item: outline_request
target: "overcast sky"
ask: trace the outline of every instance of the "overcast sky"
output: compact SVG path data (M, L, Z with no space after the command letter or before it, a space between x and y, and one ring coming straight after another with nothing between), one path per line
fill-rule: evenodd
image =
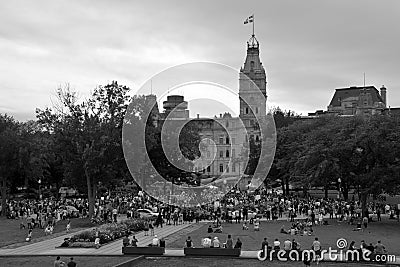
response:
M384 84L388 89L388 102L391 107L400 106L400 1L343 0L325 1L320 0L306 1L291 0L269 1L169 1L54 1L27 1L14 0L0 2L0 113L7 113L20 120L33 119L35 107L43 108L51 105L55 90L61 84L69 83L84 97L95 87L116 80L136 90L150 77L166 68L177 64L198 61L209 61L223 63L238 69L244 64L247 41L251 33L251 26L243 24L244 19L254 13L256 36L260 42L261 58L268 75L268 103L305 114L318 109L326 109L336 88L363 84L363 73L366 72L366 83L378 87Z

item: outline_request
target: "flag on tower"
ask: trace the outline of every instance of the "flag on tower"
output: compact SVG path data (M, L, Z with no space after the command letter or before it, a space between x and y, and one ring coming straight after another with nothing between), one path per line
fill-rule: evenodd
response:
M244 24L253 23L254 21L254 15L252 15L247 18L246 19L244 22Z

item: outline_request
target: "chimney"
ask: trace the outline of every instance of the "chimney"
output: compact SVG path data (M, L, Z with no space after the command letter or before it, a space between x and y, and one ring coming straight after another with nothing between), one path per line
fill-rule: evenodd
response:
M222 118L222 114L220 114L220 118Z
M197 114L197 119L199 119L199 114Z
M380 89L380 94L382 99L385 106L386 108L387 102L387 90L384 86L383 84L382 87Z

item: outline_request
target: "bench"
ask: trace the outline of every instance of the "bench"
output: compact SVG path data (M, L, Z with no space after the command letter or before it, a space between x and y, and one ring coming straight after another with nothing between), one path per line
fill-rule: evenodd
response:
M222 248L184 248L184 252L185 256L222 256L239 257L241 253L241 249L235 249L237 248L232 249Z
M122 253L125 255L163 255L165 252L165 248L163 247L122 247Z

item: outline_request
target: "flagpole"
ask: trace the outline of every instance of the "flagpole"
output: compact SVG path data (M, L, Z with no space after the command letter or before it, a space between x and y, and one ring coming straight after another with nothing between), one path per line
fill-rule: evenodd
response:
M252 36L255 36L254 31L255 24L254 26L255 22L255 18L253 13L253 24L252 22L253 26L253 32Z

